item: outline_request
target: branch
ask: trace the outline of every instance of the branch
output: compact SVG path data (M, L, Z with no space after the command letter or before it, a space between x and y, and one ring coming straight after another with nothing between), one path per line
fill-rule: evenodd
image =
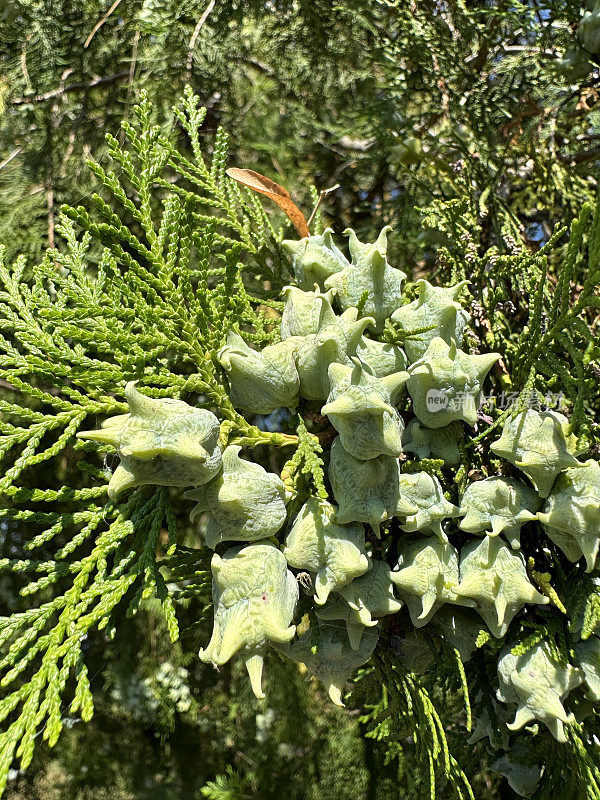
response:
M309 228L314 219L319 208L323 200L327 195L341 187L340 184L336 184L329 188L321 190L319 196L315 205L307 222Z
M11 100L11 105L24 105L32 103L46 102L67 93L84 90L87 91L98 87L98 86L111 84L129 77L129 71L127 71L107 76L99 77L87 82L75 83L37 95L29 97L21 97Z
M343 147L347 149L359 152L365 152L369 150L375 142L375 138L365 139L354 139L350 136L344 135L339 140L339 144Z
M103 18L96 24L86 40L83 47L87 49L93 38L96 33L100 28L107 20L114 11L118 6L122 0L115 0Z
M0 170L7 166L14 158L22 152L23 147L18 147L12 151L0 164Z
M188 46L188 56L186 64L186 71L191 72L193 64L195 45L201 29L214 8L216 0L211 0L199 20L194 30Z

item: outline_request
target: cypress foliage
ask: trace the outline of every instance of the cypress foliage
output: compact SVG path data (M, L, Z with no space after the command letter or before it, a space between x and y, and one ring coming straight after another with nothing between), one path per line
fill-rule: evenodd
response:
M232 407L216 356L233 321L249 330L258 347L277 338L276 296L290 278L277 233L257 198L226 176L227 136L219 131L211 162L203 159L200 135L204 114L191 91L187 91L174 115L190 142L194 158L185 157L154 122L147 98L134 110L135 123L124 122L125 146L108 134L106 143L117 171L90 163L101 189L86 206L65 207L58 226L65 245L49 251L41 263L30 267L23 257L2 266L2 368L13 397L2 400L2 451L7 466L0 484L5 520L37 529L24 546L28 557L4 558L0 566L19 577L28 608L0 620L5 691L0 713L6 725L1 741L3 786L14 758L25 768L31 760L38 731L53 746L62 732L65 697L84 720L91 718L94 703L82 643L95 628L115 635L121 610L132 616L152 597L173 643L180 637L171 584L208 610L210 581L205 554L177 545L178 495L165 487L141 487L122 504L106 500L111 446L74 439L86 419L123 412L122 386L136 379L150 397L186 398L219 414L226 441L250 447L274 446L289 477L303 472L319 494L325 490L320 447L301 420L295 433L269 433L250 424ZM471 276L479 325L487 345L497 347L505 364L495 381L518 392L519 401L508 410L490 409L494 422L465 444L455 480L459 485L473 469L494 474L487 445L497 426L537 394L554 392L558 375L581 453L598 442L597 395L593 373L598 361L598 342L585 319L598 305L600 217L586 204L573 224L557 275L551 283L548 266L565 232L560 228L540 251L472 254L477 225L463 205L448 203L429 210L429 224L470 232L454 238L464 250L443 249L440 259L453 280ZM458 724L469 730L488 702L490 673L498 658L498 643L482 632L477 641L479 655L466 665L435 636L430 644L442 650L424 679L396 663L385 643L362 679L370 696L378 685L385 692L364 718L372 737L385 742L404 770L424 769L432 797L443 780L458 797L474 797L461 757L465 739L447 732L435 699L445 681L451 694L463 693L464 713ZM534 620L522 619L521 654L543 639L551 642L558 659L568 664L577 633L584 639L597 629L600 605L594 580L578 573L575 591L564 589L573 576L553 550L549 575L537 579L555 605ZM565 769L571 769L583 796L595 798L598 775L594 719L570 728L569 762L559 759L548 734L539 737L527 758L547 765L541 798L556 790ZM498 309L499 299L520 296L528 320L525 336L520 321ZM207 796L222 797L237 780L231 772L207 788ZM409 731L414 741L414 762L406 762L402 742ZM533 564L547 562L548 554L537 548ZM53 478L52 485L39 485L36 475ZM387 335L392 339L401 332L388 322ZM444 463L430 461L433 473ZM47 461L53 469L37 472ZM65 459L77 468L65 471Z
M233 148L238 162L278 178L308 211L318 202L320 188L342 184L320 202L310 232L353 224L365 240L388 221L396 229L389 250L408 274L445 284L470 281L473 350L502 354L492 373L493 393L507 402L485 407L486 423L461 445L459 465L450 472L441 459L408 460L404 472L421 470L453 482L449 500L456 502L472 479L497 474L499 462L489 448L505 422L529 406L562 403L580 456L597 458L600 446L599 321L600 243L595 142L597 59L578 4L396 3L274 3L266 15L262 4L134 3L107 18L83 48L101 16L93 3L49 9L25 0L7 4L0 23L4 54L0 132L0 237L7 243L0 271L0 361L4 388L0 403L0 496L4 553L0 568L20 594L13 613L1 617L0 784L4 787L12 766L28 767L40 735L51 745L74 734L64 730L68 715L86 720L105 705L93 685L103 646L109 651L108 681L119 699L128 692L121 656L149 618L176 670L194 670L197 628L211 620L211 566L184 517L180 492L166 487L142 487L122 503L106 501L115 448L75 438L103 418L128 411L122 388L132 380L151 398L177 398L218 413L224 443L241 444L303 491L326 497L326 437L315 422L297 415L273 433L245 420L232 405L217 354L233 324L258 349L278 341L282 288L294 279L280 240L294 235L286 221L225 174ZM502 711L494 699L500 644L482 627L468 662L428 626L409 647L435 655L428 669L410 668L396 654L410 627L405 615L389 627L353 692L371 776L364 797L386 796L399 785L407 797L492 797L499 789ZM556 545L538 537L527 551L529 577L551 602L511 627L517 656L545 642L560 665L577 663L576 646L600 630L600 598L595 575L569 563ZM578 689L574 701L582 708L564 746L543 730L529 740L520 762L546 768L535 798L600 797L598 718ZM215 756L215 774L201 794L219 800L279 789L262 761L227 766ZM357 747L338 714L317 721L304 706L303 732L321 742L333 764L339 756L329 748ZM302 774L317 799L324 763L303 758ZM164 736L174 729L172 697L157 713ZM401 345L407 333L388 321L381 339ZM165 699L178 674L148 678ZM253 704L234 668L232 682L249 709ZM286 666L298 705L304 702L297 674ZM219 707L219 732L227 729L227 713ZM417 297L417 283L409 280L404 296ZM286 757L265 749L279 765Z

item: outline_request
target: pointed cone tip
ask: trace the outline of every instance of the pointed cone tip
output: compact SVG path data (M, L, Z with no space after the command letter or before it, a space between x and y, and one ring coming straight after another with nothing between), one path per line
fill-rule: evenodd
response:
M389 232L393 229L391 225L385 225L381 230L374 244L374 245L383 257L385 256L387 251L387 244L388 236Z
M350 369L348 366L340 364L336 362L332 362L328 368L328 376L331 381L335 382L343 379L347 376Z
M98 442L117 446L118 440L115 436L111 434L105 429L97 429L99 430L80 431L76 433L76 437L83 440L97 441Z
M139 392L136 388L137 381L132 381L127 383L124 390L124 395L130 409L131 414L142 414L152 410L155 402L154 400Z
M354 403L347 397L342 396L331 402L324 405L321 409L321 414L326 416L331 414L346 415L355 413L357 409Z
M206 510L206 508L202 507L199 501L189 513L190 521L193 523L199 515L203 514ZM193 498L187 497L186 499L195 499Z
M133 474L123 466L119 465L111 477L108 487L108 495L111 500L115 500L122 492L138 485L138 483Z
M198 442L194 439L188 438L179 442L176 447L163 449L164 455L196 460L204 463L209 459L210 453Z
M346 707L342 700L342 692L341 688L331 683L328 688L328 693L330 698L334 704L340 707Z
M437 599L437 594L429 589L421 598L422 602L422 610L418 617L418 620L422 620L426 618L433 608Z
M468 396L463 400L461 409L462 415L462 419L471 426L473 426L477 423L478 417L478 413L475 400L472 396Z
M246 666L254 695L259 699L264 699L265 695L262 689L263 658L261 655L255 654L246 660Z
M388 413L394 415L395 409L380 396L373 393L368 399L368 406L369 410L375 413L379 414Z

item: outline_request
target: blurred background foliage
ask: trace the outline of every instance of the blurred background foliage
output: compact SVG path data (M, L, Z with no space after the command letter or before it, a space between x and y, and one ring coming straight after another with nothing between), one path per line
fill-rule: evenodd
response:
M384 220L405 232L394 241L399 258L410 262L425 244L434 246L439 236L422 229L415 207L468 195L473 203L487 209L484 246L504 230L539 243L555 223L569 220L594 190L598 143L598 58L583 48L576 30L584 8L571 0L548 2L469 2L361 0L237 0L233 2L137 0L101 4L84 0L5 0L0 16L0 156L0 237L14 251L38 255L47 239L53 240L53 216L64 200L74 205L93 190L93 177L83 164L88 156L103 161L103 132L117 130L144 88L153 100L157 120L163 121L187 82L210 109L204 127L208 136L222 124L232 136L231 162L258 169L289 188L303 207L310 207L309 185L341 187L328 198L329 219L339 231L350 224L366 235Z
M568 0L516 2L468 0L238 0L132 0L97 3L86 0L4 0L0 5L0 240L7 245L9 258L20 252L35 260L54 239L54 222L62 202L78 205L96 189L86 158L105 162L104 132L116 133L144 89L150 94L157 122L174 126L168 110L188 83L209 109L204 126L207 148L221 125L231 134L230 164L255 169L284 185L308 215L313 202L309 186L322 190L338 185L323 201L324 220L338 232L352 225L362 239L374 235L384 222L394 225L391 262L416 276L445 266L440 246L458 258L480 257L489 247L538 249L557 224L566 224L596 192L600 141L600 71L592 40L577 29L587 6ZM7 797L13 800L153 800L279 798L318 800L412 798L410 762L387 764L385 751L363 734L359 713L334 709L296 667L271 656L267 706L254 703L238 664L216 672L197 660L198 646L208 639L210 620L195 625L202 611L198 600L180 598L178 612L185 635L174 650L151 605L111 641L100 633L86 644L98 711L88 726L75 717L53 752L44 747L28 774L13 773ZM13 575L0 581L0 614L22 607ZM25 531L1 523L0 557L19 552ZM500 796L483 762L476 786L480 800ZM436 224L435 208L456 209L457 227Z

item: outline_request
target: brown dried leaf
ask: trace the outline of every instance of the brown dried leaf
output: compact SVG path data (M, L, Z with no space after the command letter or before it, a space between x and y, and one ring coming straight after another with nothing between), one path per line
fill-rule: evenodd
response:
M309 229L303 213L295 204L286 190L278 184L264 176L252 170L236 168L231 168L226 171L229 177L249 188L272 199L284 212L300 236L305 237L309 236Z

